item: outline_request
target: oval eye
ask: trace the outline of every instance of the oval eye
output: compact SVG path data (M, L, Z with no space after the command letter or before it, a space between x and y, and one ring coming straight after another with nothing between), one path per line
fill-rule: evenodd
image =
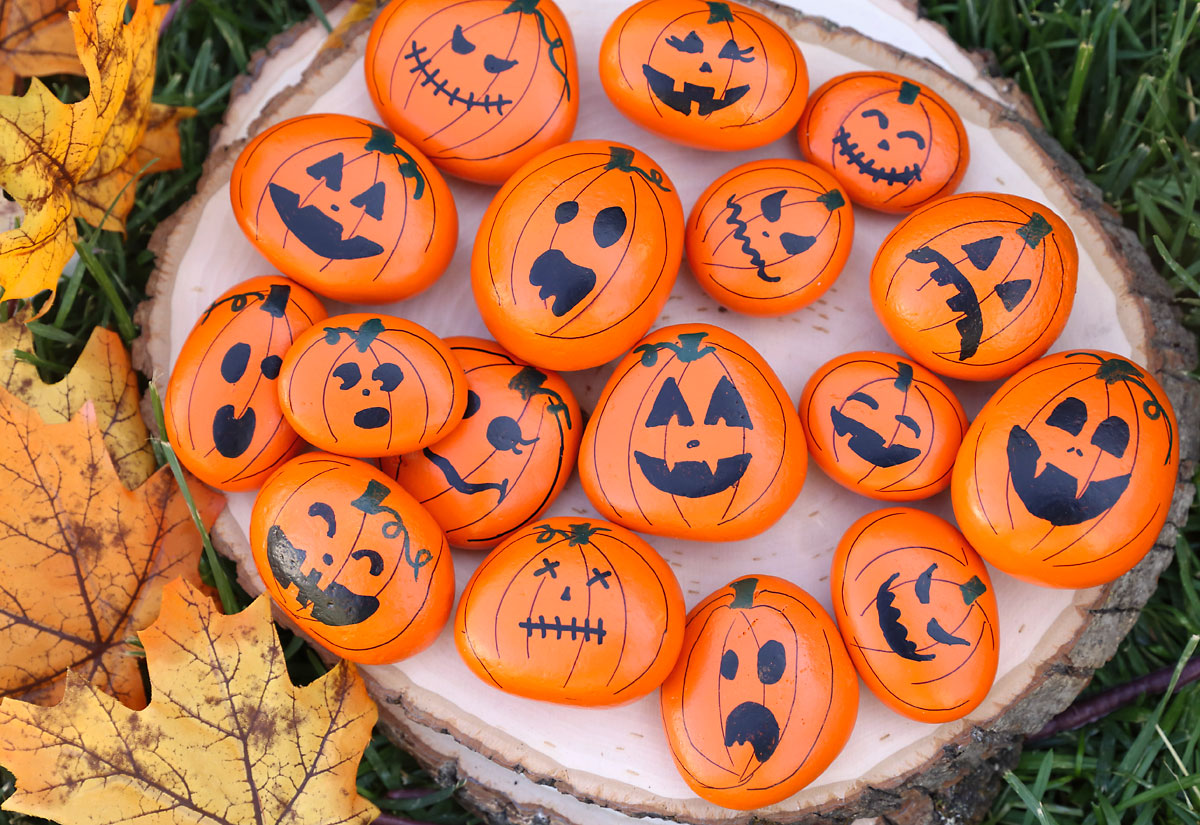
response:
M246 343L237 343L229 349L222 360L220 371L223 379L228 383L232 384L240 380L246 369L251 352L251 346Z
M570 222L577 216L579 209L578 203L573 200L560 203L555 209L555 221L560 225Z
M270 380L275 380L278 376L281 368L282 358L277 355L271 355L263 359L260 363L260 369L263 376Z
M484 60L484 70L492 74L499 74L515 67L518 63L516 59L510 60L504 59L488 54Z
M1091 440L1091 444L1117 458L1122 457L1129 443L1130 433L1129 426L1125 420L1117 416L1110 416L1099 424Z
M712 394L704 422L707 426L714 424L722 420L726 426L750 429L754 428L741 394L727 376L722 376Z
M371 379L380 382L382 392L392 392L403 381L404 377L402 370L398 365L388 362L378 365L372 372Z
M1087 420L1087 412L1085 402L1075 397L1068 397L1058 404L1047 419L1046 424L1064 431L1073 436L1078 436Z
M728 680L732 680L736 676L739 664L738 657L735 651L731 650L726 650L722 657L720 667L720 673L722 677Z
M674 378L667 379L659 390L654 403L645 423L646 427L667 426L673 417L679 426L692 426L694 421Z
M461 25L456 25L451 40L451 46L453 51L458 54L463 55L469 54L474 51L476 47L465 36Z
M769 640L759 649L757 667L759 681L766 686L776 683L783 676L786 665L786 654L784 646L778 640Z
M593 226L593 237L599 247L606 248L616 243L623 235L627 226L627 219L624 209L618 206L610 206L599 211L595 218Z
M361 381L361 372L357 364L352 362L348 362L338 366L332 373L333 377L340 379L342 383L339 389L346 390L353 388Z

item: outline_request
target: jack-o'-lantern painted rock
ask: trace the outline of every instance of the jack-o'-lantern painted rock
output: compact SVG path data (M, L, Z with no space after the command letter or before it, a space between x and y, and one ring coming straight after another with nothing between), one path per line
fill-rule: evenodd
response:
M168 437L181 462L202 481L223 490L236 491L258 488L270 473L300 450L304 443L285 420L279 404L277 382L283 357L295 337L326 317L326 310L317 298L298 284L278 276L263 276L244 281L223 294L205 310L182 345L164 396L164 420Z
M600 50L600 77L606 93L621 112L643 127L685 145L714 150L739 150L762 146L784 135L799 119L809 90L806 63L794 40L777 25L759 13L737 3L700 0L644 0L623 11L608 30Z
M390 316L360 313L330 317L298 337L283 359L279 383L279 396L284 415L301 436L318 448L343 455L362 457L390 456L421 449L448 435L461 421L468 401L466 376L446 343L416 323Z
M784 387L770 367L749 344L726 330L700 323L664 327L651 333L615 368L587 425L580 453L580 478L587 496L604 517L641 532L712 541L742 539L758 534L776 522L798 496L806 474L807 454L799 419Z
M974 710L985 698L996 676L999 648L997 603L986 566L960 532L942 518L910 508L894 508L866 514L847 530L835 551L830 579L835 617L851 658L866 686L886 705L901 715L923 722L938 723L959 719Z
M907 217L893 229L879 248L871 268L870 288L873 307L890 336L913 358L938 374L965 380L992 380L1007 377L1046 352L1067 323L1076 288L1078 256L1074 234L1060 217L1041 203L1014 196L994 193L968 193L945 198Z
M1056 353L1027 366L1004 383L976 417L965 436L952 474L951 491L956 520L973 547L992 565L1019 578L1049 587L1084 588L1111 581L1131 569L1152 547L1165 522L1174 491L1179 460L1178 427L1169 399L1152 376L1124 357L1105 352L1084 350Z
M838 277L850 252L855 222L847 196L831 176L812 164L784 159L756 161L735 168L715 181L698 199L690 215L685 236L688 263L699 284L715 299L731 309L753 315L780 315L808 305L826 291Z
M474 295L485 324L502 346L524 361L550 369L575 370L598 366L628 351L649 328L664 305L678 272L683 246L683 210L673 185L650 158L630 147L605 141L575 141L546 151L525 165L501 187L481 220L470 265Z
M491 340L456 336L445 341L466 373L468 399L462 423L436 445L381 462L383 470L393 476L428 509L445 531L452 546L475 549L490 549L514 531L541 514L564 487L574 467L583 428L579 407L570 388L560 376L518 361Z
M671 568L651 546L633 533L604 522L562 517L535 521L495 548L482 562L462 593L455 620L455 642L464 661L480 679L505 691L530 698L575 705L601 706L623 704L641 697L658 687L674 664L682 644L685 609L682 593Z
M446 538L432 517L399 485L365 462L323 453L309 453L293 459L266 481L255 502L250 528L250 542L257 570L270 596L308 636L339 656L364 664L390 663L413 654L430 645L448 620L454 599L454 571Z
M436 165L450 174L482 183L500 184L533 155L569 139L578 115L579 97L576 56L572 36L563 14L551 0L469 0L451 3L444 0L394 0L381 12L372 29L365 52L366 86L379 113L389 127L415 144Z
M457 211L449 189L435 167L410 144L383 127L358 118L332 114L316 114L291 119L270 127L246 144L235 164L229 185L234 215L249 240L278 270L320 294L345 302L376 303L400 300L429 287L448 266L457 242Z
M792 583L769 575L742 578L713 593L688 613L682 653L661 689L661 710L671 754L683 779L701 797L722 807L746 810L772 804L793 795L821 774L843 748L853 728L858 709L858 680L836 625L815 598Z
M840 484L863 495L881 500L908 501L929 497L949 487L951 471L969 420L953 392L934 374L908 359L882 352L854 352L837 357L818 368L806 384L798 408L810 454L825 473Z
M836 176L855 203L886 212L907 213L955 191L969 164L969 143L961 118L946 101L930 89L898 75L882 72L859 72L834 77L812 93L797 129L800 148L806 158Z

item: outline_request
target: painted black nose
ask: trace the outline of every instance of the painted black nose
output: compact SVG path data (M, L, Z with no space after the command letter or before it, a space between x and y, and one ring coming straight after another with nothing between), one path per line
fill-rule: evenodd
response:
M888 141L884 139L877 144L880 149L885 151L890 149L890 145Z
M689 448L694 448L699 446L700 444L699 440L692 439L685 445Z
M700 72L705 73L711 73L712 71L711 65L706 61L700 67Z

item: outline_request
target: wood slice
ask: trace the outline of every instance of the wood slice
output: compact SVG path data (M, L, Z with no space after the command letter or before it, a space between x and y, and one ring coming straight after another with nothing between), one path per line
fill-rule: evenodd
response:
M1194 342L1178 322L1169 291L1134 238L1058 146L1024 119L1024 100L1007 84L988 81L977 62L899 0L838 0L819 12L871 26L877 36L923 53L928 61L825 20L765 2L754 2L795 36L808 60L814 86L842 72L873 68L899 72L930 86L954 105L967 125L973 160L959 191L998 190L1040 200L1067 218L1080 245L1079 289L1072 317L1053 350L1089 346L1127 355L1155 372L1179 412L1182 462L1172 512L1156 546L1135 570L1111 585L1078 591L1044 589L992 572L1000 607L1002 647L998 679L985 702L965 720L933 726L902 719L863 691L855 733L839 758L811 786L782 803L751 813L724 810L694 797L673 768L659 718L656 694L623 708L596 710L543 705L500 693L472 676L455 652L448 629L428 651L396 665L361 668L386 726L443 780L462 779L464 800L495 821L601 823L648 817L702 823L845 821L887 813L894 823L933 822L936 810L968 821L985 810L1022 739L1069 703L1127 633L1170 559L1193 492L1200 394L1185 373L1195 362ZM369 21L351 30L343 48L317 53L325 32L309 22L277 38L237 92L194 198L154 234L158 267L139 317L145 335L134 348L138 366L162 387L188 330L205 307L231 284L271 270L234 223L228 193L230 169L247 136L285 118L311 112L342 112L377 120L363 82L362 58ZM754 345L776 369L794 399L815 367L837 354L862 348L898 352L873 315L865 284L872 255L897 218L859 209L853 252L839 282L816 304L781 319L755 319L719 309L683 271L658 325L700 319L728 327ZM802 495L781 522L755 539L719 545L651 538L679 576L689 606L738 575L783 575L810 591L829 608L829 558L844 528L880 504L847 493L812 466ZM625 4L606 0L559 0L578 40L582 107L575 138L601 137L631 143L653 157L675 182L686 209L716 176L749 159L799 156L793 135L754 152L713 154L669 144L622 119L604 96L594 69L603 32ZM448 272L428 292L382 310L414 319L440 335L487 334L469 295L468 265L475 230L494 189L451 180L460 215L460 243ZM252 594L263 591L248 555L247 529L253 494L236 494L213 530L220 549L238 561L241 582ZM583 407L591 410L610 369L604 367L568 375ZM547 515L594 515L575 478ZM972 415L997 385L951 383ZM456 551L455 564L459 591L482 555ZM951 518L947 493L919 505Z

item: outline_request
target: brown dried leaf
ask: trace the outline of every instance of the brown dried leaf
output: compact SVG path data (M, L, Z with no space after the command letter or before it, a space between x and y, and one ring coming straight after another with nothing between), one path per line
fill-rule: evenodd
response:
M0 0L0 94L11 94L17 76L27 77L55 74L84 75L84 69L75 50L75 42L67 13L77 7L75 0Z

